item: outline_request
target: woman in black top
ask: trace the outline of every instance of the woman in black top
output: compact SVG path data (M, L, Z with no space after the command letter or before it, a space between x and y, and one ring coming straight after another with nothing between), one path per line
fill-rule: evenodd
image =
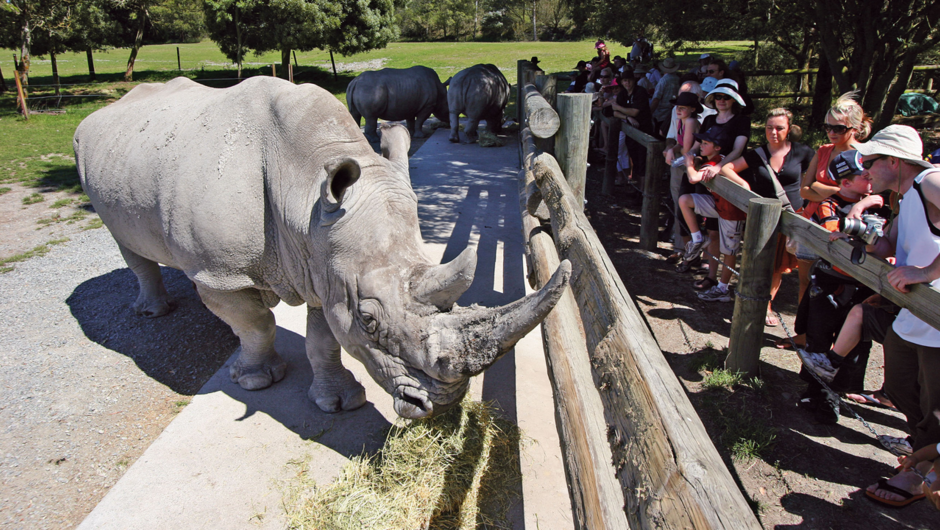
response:
M620 78L621 89L616 98L603 104L612 109L616 125L612 124L609 135L606 162L605 179L613 177L616 172L616 163L618 152L620 132L620 119L643 132L649 134L653 133L652 114L649 105L649 94L643 87L638 86L631 67L625 66ZM632 178L639 179L646 171L646 151L645 147L628 136L625 142L631 159L632 173Z
M806 171L815 154L813 150L805 145L797 142L802 132L798 125L792 125L792 115L787 109L780 108L769 111L765 129L767 143L757 148L747 151L744 156L722 167L721 173L735 181L743 179L752 191L763 197L777 198L774 183L774 179L780 184L794 210L798 210L803 206L800 194L801 177ZM783 274L797 267L796 257L786 252L784 238L779 238L771 292L772 299L779 288ZM780 324L769 305L766 324L772 326Z
M744 105L744 101L738 91L737 83L730 79L722 79L717 84L714 89L707 94L704 100L705 105L718 111L717 115L712 115L705 118L699 130L703 132L708 132L711 136L720 138L721 152L724 156L723 164L728 164L739 158L746 149L750 133L750 119L740 113ZM703 177L708 180L716 175L720 170L720 166L705 167ZM699 148L698 141L693 146L691 152L697 155Z

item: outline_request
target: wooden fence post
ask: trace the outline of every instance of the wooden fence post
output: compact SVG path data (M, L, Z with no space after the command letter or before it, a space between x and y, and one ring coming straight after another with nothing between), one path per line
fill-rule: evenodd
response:
M590 136L590 122L592 95L583 93L557 94L557 110L561 124L555 136L555 156L563 172L565 178L580 204L584 205L587 160Z
M18 106L20 106L22 110L25 119L28 121L29 117L29 112L25 93L21 82L19 70L15 69L14 72L15 81L17 88Z
M527 60L522 59L517 61L517 88L516 92L517 108L517 121L520 127L520 130L525 127L524 120L525 115L524 102L524 93L523 88L525 84L525 73Z
M178 71L181 71L181 65L180 50L178 46L176 48L178 64Z
M556 80L553 76L545 75L536 75L534 81L535 85L546 100L552 107L556 107Z
M272 66L272 77L277 77L276 66L276 64L272 63L271 68Z
M656 141L647 144L646 161L646 173L643 183L643 197L641 217L640 247L648 251L656 251L658 240L660 202L660 183L666 170L665 160L662 153L665 149L665 141Z
M745 373L749 377L757 377L759 370L759 360L770 293L771 282L777 246L778 233L777 229L781 214L781 203L778 199L754 198L749 201L747 212L748 217L743 239L743 254L729 340L729 352L725 364L726 370Z

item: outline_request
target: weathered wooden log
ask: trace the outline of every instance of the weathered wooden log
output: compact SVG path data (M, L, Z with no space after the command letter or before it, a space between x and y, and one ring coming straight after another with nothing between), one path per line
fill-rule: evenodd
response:
M574 298L569 288L542 324L543 340L555 399L556 415L576 527L594 529L628 529L629 525L623 510L624 498L613 467L602 403L594 384L583 329ZM520 200L522 204L523 232L527 250L528 261L533 267L530 282L533 288L546 283L559 263L556 249L550 235L541 227L539 221L526 213L527 191L536 185L531 171L521 170L520 175Z
M556 84L556 78L553 76L541 74L535 76L534 84L539 91L552 108L556 108L556 99L557 95Z
M662 153L665 149L665 142L657 140L646 144L646 173L643 183L643 198L641 216L640 248L649 251L655 251L658 244L661 197L660 198L661 183L664 179L666 168L665 160Z
M852 263L851 258L853 247L844 240L829 241L830 232L800 216L789 212L782 212L780 231L785 235L796 238L802 244L807 246L817 254L891 301L900 306L908 309L916 316L936 328L940 329L940 290L925 284L912 285L910 293L902 293L891 287L886 278L887 274L895 268L883 260L870 256L861 264ZM741 209L747 211L750 199L760 196L735 184L723 177L718 177L705 185L712 189Z
M535 159L535 175L551 213L553 231L560 258L571 260L573 269L571 286L578 304L593 368L595 385L599 388L608 425L608 437L619 479L627 504L625 509L631 528L758 529L760 525L724 464L684 391L647 327L644 317L629 296L604 249L561 176L552 170L546 154Z
M559 129L555 136L555 156L562 171L565 179L577 199L583 206L585 193L587 161L590 137L590 119L592 98L591 94L577 93L564 93L557 95L557 107L560 123Z
M557 113L540 93L535 85L529 84L524 86L524 95L525 113L526 119L525 123L531 130L534 135L539 138L551 138L557 131L560 125L560 121Z
M777 227L782 209L780 199L754 198L749 201L748 218L742 242L743 254L729 340L729 353L725 362L726 369L736 372L743 372L749 377L759 376L759 359L768 303L770 299L771 283L777 246Z

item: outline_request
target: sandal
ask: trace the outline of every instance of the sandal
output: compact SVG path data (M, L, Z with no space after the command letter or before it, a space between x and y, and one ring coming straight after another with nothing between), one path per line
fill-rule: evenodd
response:
M710 289L718 284L718 282L710 277L706 276L706 277L699 280L693 283L693 287L695 290L702 291Z
M774 313L768 312L765 318L765 325L769 327L775 327L779 325L779 321Z
M882 504L897 508L903 508L926 497L925 493L914 494L900 488L898 488L887 483L888 479L883 478L878 480L878 489L890 492L904 498L903 502L885 499L877 496L870 491L865 490L865 494L874 501Z
M854 393L846 394L846 398L856 402L862 404L886 408L893 411L897 411L898 410L888 398L879 391L874 391L876 392L856 394Z

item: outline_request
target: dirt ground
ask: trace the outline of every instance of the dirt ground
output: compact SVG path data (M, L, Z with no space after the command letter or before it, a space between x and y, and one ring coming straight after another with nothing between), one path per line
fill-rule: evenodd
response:
M761 353L760 381L715 389L713 369L722 367L734 303L706 302L697 299L691 282L704 276L704 269L693 274L676 272L666 261L672 244L661 242L656 253L639 249L641 193L628 186L617 187L614 197L601 196L603 159L591 159L587 187L587 214L634 301L643 312L666 357L680 379L713 440L765 528L856 528L863 529L937 528L940 515L923 501L899 511L878 505L864 496L864 488L892 472L897 460L881 447L867 429L844 411L838 425L824 425L814 422L813 416L795 405L806 384L798 376L800 362L794 351L774 348L775 339L786 336L781 326L765 328L765 344ZM853 404L853 408L879 433L905 437L903 416L895 411ZM792 332L797 300L798 279L795 273L786 276L775 306ZM866 376L866 390L879 390L883 377L883 353L880 345L874 344Z

